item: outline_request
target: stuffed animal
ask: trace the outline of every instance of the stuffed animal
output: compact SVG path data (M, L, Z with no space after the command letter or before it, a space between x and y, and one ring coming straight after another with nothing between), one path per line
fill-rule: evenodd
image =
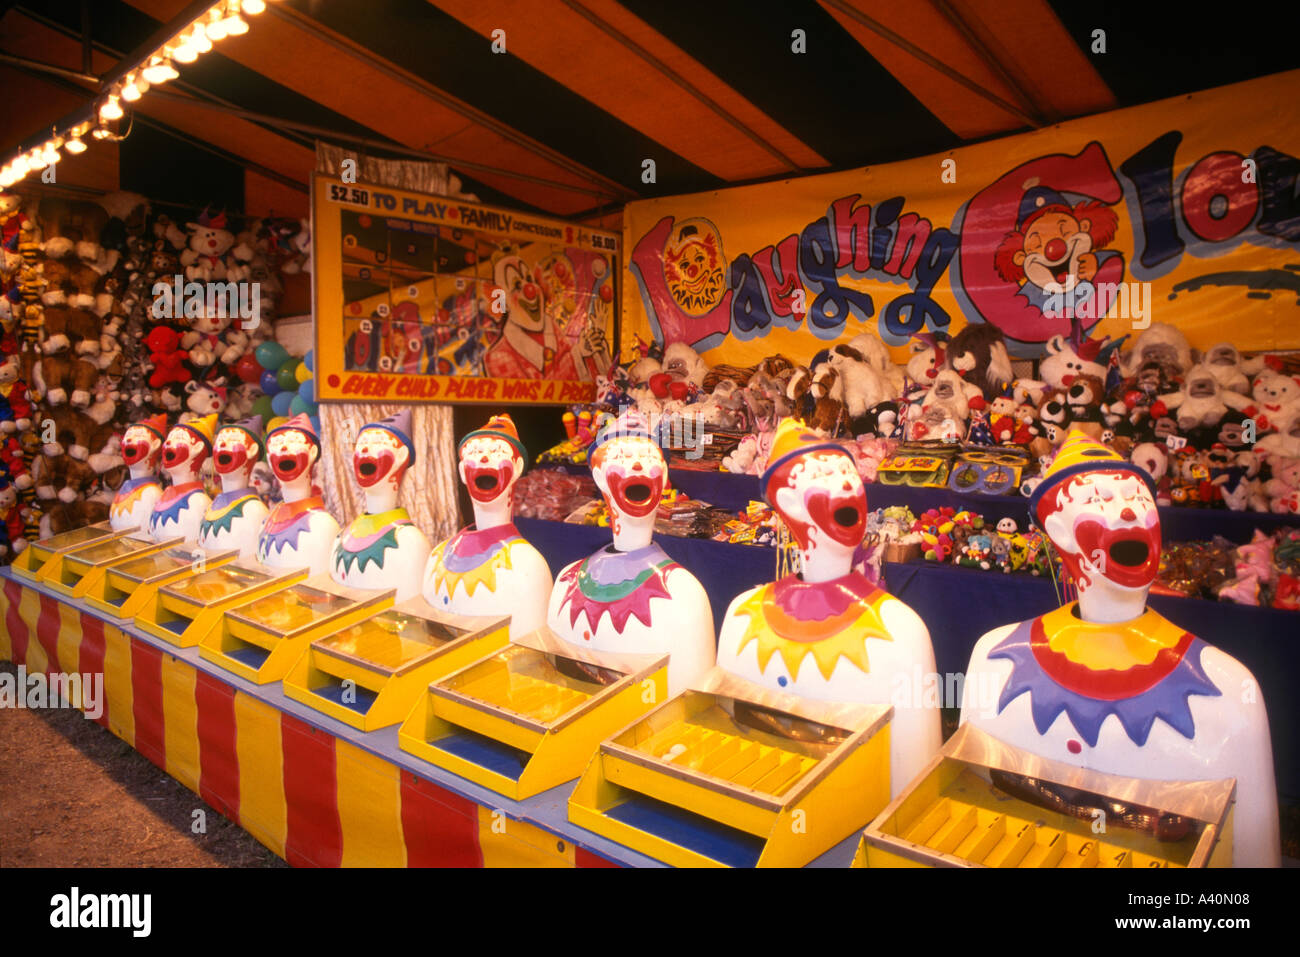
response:
M979 388L985 399L991 400L1009 388L1015 378L1002 331L987 323L969 323L953 337L946 350L946 368L956 371L965 381Z
M868 333L862 333L849 340L848 346L862 356L864 361L878 373L886 385L889 391L888 399L898 399L904 392L906 375L903 368L894 365L890 351L878 336Z
M1279 514L1300 514L1300 458L1284 457L1270 459L1271 478L1264 484L1264 491L1268 497L1270 511Z
M0 358L0 398L7 410L7 414L0 415L0 433L22 432L31 427L32 404L28 396L28 386L22 375L21 358L16 354L8 354Z
M47 355L68 353L76 356L97 357L102 349L103 322L96 314L86 309L78 308L48 307L44 310L44 331L41 349Z
M1132 349L1120 357L1121 370L1125 378L1135 376L1141 367L1150 362L1158 363L1165 377L1171 382L1177 380L1193 363L1192 351L1186 336L1171 324L1157 322L1152 324L1139 335Z
M850 419L856 422L864 417L871 408L882 402L897 398L900 393L895 391L887 373L881 370L878 363L859 351L850 344L841 344L831 347L827 361L835 376L828 394L833 398L843 403ZM868 340L879 342L868 336Z
M1163 396L1152 406L1152 413L1156 416L1163 416L1168 410L1176 410L1176 420L1180 429L1185 433L1200 429L1217 428L1231 406L1239 411L1250 404L1250 400L1236 392L1225 391L1210 367L1202 363L1189 368L1185 374L1183 388L1177 392Z
M1245 395L1250 395L1250 384L1249 377L1258 374L1265 366L1266 359L1262 356L1247 360L1243 358L1235 346L1229 342L1222 342L1210 347L1201 362L1210 369L1224 390L1235 392Z
M1260 372L1252 387L1251 401L1237 407L1255 421L1257 434L1279 431L1276 424L1286 421L1294 406L1300 403L1300 380L1274 371L1270 368Z
M87 408L90 404L92 392L99 378L99 370L90 361L61 354L44 356L34 368L34 385L47 404L57 406L67 403L80 408Z
M930 387L940 370L945 367L947 345L949 338L945 332L914 334L908 344L911 355L905 368L905 394ZM910 402L915 396L908 394Z
M226 218L224 212L213 216L206 209L199 217L197 222L187 222L188 235L186 246L180 260L185 269L186 280L209 281L224 281L227 277L226 254L234 244L235 236L225 228Z
M184 384L190 381L191 375L185 364L187 353L181 349L181 334L169 326L160 325L153 328L145 338L143 344L149 351L153 370L148 379L149 385L156 389L160 389L172 383Z
M1273 430L1258 440L1255 447L1261 453L1269 456L1292 457L1300 457L1300 401L1285 405L1270 416L1269 423Z
M966 434L970 410L973 403L983 404L982 391L978 386L965 380L953 369L945 369L937 375L931 388L909 410L906 434L909 441L927 440L958 441Z
M180 348L187 351L190 362L197 368L207 368L217 362L231 366L248 348L249 338L238 323L233 323L231 316L220 314L230 309L205 309L200 314L190 320L190 330L181 337Z

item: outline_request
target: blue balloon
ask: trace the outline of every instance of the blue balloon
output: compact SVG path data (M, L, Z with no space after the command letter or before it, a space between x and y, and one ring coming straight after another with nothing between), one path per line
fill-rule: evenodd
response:
M290 409L292 400L297 398L296 394L285 392L280 392L272 396L272 408L277 416L285 416L290 414Z
M303 358L303 361L307 368L314 373L314 350L308 350Z
M267 370L262 373L259 383L262 390L266 395L274 396L282 391L277 380L276 371L272 370Z
M312 425L318 436L321 434L321 424L319 414L308 415Z
M314 387L315 381L313 378L301 383L298 389L298 394L305 402L315 403Z

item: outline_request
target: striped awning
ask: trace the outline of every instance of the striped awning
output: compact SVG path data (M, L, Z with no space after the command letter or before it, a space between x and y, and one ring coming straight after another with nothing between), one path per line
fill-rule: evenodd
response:
M121 186L180 203L216 204L257 214L304 215L314 139L323 138L370 153L442 157L481 200L614 226L626 201L905 159L1068 119L1299 67L1288 4L1252 4L1249 23L1209 22L1186 5L1044 0L285 0L270 3L250 32L217 48L136 104L130 134L121 144L99 143L59 167L60 184L105 189ZM0 1L1 148L8 152L91 100L96 88L86 76L102 76L188 6L186 0Z

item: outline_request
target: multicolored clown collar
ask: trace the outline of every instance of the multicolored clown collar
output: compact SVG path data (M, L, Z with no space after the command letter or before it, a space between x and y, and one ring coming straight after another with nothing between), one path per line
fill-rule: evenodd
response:
M382 569L384 565L384 552L389 549L396 548L398 531L401 527L413 524L406 509L400 506L380 513L359 515L339 536L335 548L335 564L342 567L345 573L351 573L355 565L358 572L364 572L368 564L373 563Z
M1157 717L1188 739L1195 737L1195 727L1188 700L1192 694L1219 697L1222 693L1207 676L1200 663L1206 644L1149 609L1133 621L1118 623L1092 623L1079 620L1074 603L1019 625L987 655L1012 661L1013 670L1002 691L998 706L999 714L1019 695L1029 693L1035 728L1044 735L1062 711L1091 748L1096 746L1101 726L1108 716L1116 714L1132 742L1143 747Z
M446 589L445 601L449 602L459 583L463 584L466 597L471 597L480 586L485 586L490 594L497 591L496 571L512 569L510 547L517 542L524 541L513 522L508 523L479 531L470 526L435 547L432 554L432 576L436 590Z
M289 546L296 550L299 537L310 525L310 512L324 509L322 496L314 495L292 502L282 501L271 510L264 524L260 539L261 543L274 548L277 554Z
M807 656L813 656L823 677L829 681L840 658L845 657L865 674L870 671L865 641L870 638L893 640L881 617L881 606L890 596L860 573L854 572L841 578L821 583L804 583L796 574L762 586L736 608L737 613L750 616L737 648L737 653L756 640L760 671L765 671L773 654L779 651L792 680L798 680L799 670Z
M251 501L259 500L259 496L249 488L221 492L211 503L200 524L201 535L205 537L220 533L227 534L231 532L235 521L242 517L246 507Z
M129 478L123 482L116 492L110 509L112 514L117 515L124 514L131 511L142 498L146 490L152 487L161 490L161 484L155 476L142 476L137 478Z
M622 633L630 617L635 616L646 628L651 626L651 599L671 597L666 585L667 574L680 566L666 555L658 545L653 543L629 552L620 552L610 547L601 550L561 574L560 581L568 584L560 607L569 606L570 625L575 628L580 614L586 613L589 628L594 631L599 627L601 617L608 613L616 631Z
M187 508L192 497L205 491L201 480L187 483L172 485L165 490L155 505L150 518L151 527L161 524L179 521L180 514Z

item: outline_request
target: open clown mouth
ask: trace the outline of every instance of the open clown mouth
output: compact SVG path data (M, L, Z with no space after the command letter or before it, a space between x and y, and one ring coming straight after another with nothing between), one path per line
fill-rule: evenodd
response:
M467 487L472 499L484 503L494 501L508 485L513 476L513 464L509 461L504 461L493 467L471 462L465 462L465 472Z
M860 545L864 534L867 514L865 496L861 491L845 491L832 494L818 488L807 494L805 501L809 518L834 541L846 547Z
M148 445L144 443L138 444L127 444L122 446L122 455L124 463L129 466L144 461L148 456L150 449Z
M295 479L304 472L307 466L307 454L303 452L295 454L283 454L272 456L270 460L271 467L275 473L282 481Z
M354 455L354 473L359 484L364 488L372 487L380 481L391 472L394 462L394 456L392 452L386 449L379 452L367 452Z
M188 457L188 449L181 447L174 447L170 446L163 449L163 460L165 465L170 468L183 463Z
M1098 567L1104 577L1120 585L1133 588L1142 587L1152 582L1158 569L1160 554L1160 530L1158 524L1147 527L1134 526L1112 529L1095 520L1084 520L1077 525L1075 531L1076 540L1085 557Z
M663 487L663 473L657 470L653 473L633 472L629 474L618 472L609 472L607 476L611 498L619 510L632 517L643 517L652 513L658 507Z

